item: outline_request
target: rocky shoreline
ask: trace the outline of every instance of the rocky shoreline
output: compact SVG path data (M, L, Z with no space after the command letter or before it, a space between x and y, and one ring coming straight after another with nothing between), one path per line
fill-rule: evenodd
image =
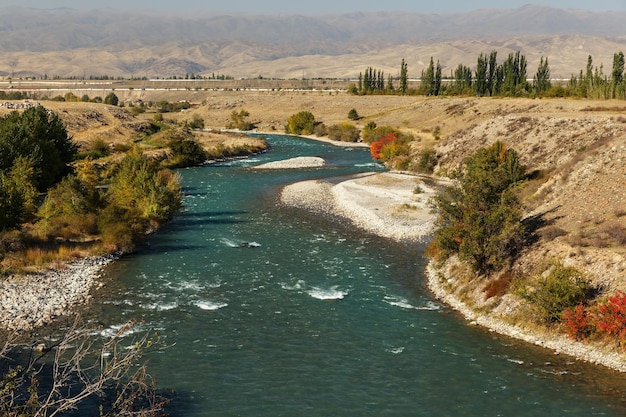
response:
M26 276L17 276L0 282L0 327L10 331L26 331L48 324L58 317L66 314L74 307L90 300L90 292L101 276L102 269L110 263L119 258L118 254L108 256L83 258L71 263L65 264L61 267Z
M479 314L462 301L451 291L447 287L446 283L449 279L443 269L437 269L431 260L427 266L425 273L428 286L436 297L463 315L470 324L482 326L494 332L552 350L556 354L564 354L569 355L579 360L606 367L621 372L626 372L626 357L614 351L604 351L588 344L571 340L566 335L544 334L518 326L509 324L492 314Z
M369 173L335 184L323 181L306 181L290 185L284 188L281 194L281 200L283 204L316 212L349 218L357 227L394 240L404 242L422 241L432 234L434 223L434 215L426 206L423 200L419 206L412 194L412 184L404 175L396 173ZM491 331L549 349L558 354L566 354L580 360L607 367L620 372L626 372L625 356L613 351L605 351L584 343L572 341L564 335L542 334L536 331L509 324L492 314L479 314L466 304L444 285L448 280L444 269L436 269L431 261L425 271L429 288L437 298L462 314L471 324L483 326ZM398 215L396 207L415 206L413 216L409 217ZM425 200L436 191L429 189L422 196ZM389 181L395 181L395 186L388 185ZM418 180L413 176L413 184Z

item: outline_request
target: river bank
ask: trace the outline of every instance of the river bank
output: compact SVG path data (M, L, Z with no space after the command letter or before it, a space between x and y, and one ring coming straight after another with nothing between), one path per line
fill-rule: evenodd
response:
M425 241L433 232L435 216L428 207L428 200L437 190L425 186L424 182L413 176L389 172L387 173L363 174L336 184L326 181L305 181L286 186L281 193L282 204L316 212L345 217L351 220L355 226L384 237L403 242ZM570 340L566 335L543 332L535 328L531 329L509 324L503 320L498 318L497 313L486 314L478 313L465 303L449 288L453 280L445 268L437 269L431 261L425 272L429 288L436 297L460 313L473 325L480 325L494 332L552 350L557 354L566 354L580 360L607 367L620 372L626 372L626 363L624 356L613 351L605 351L587 344ZM418 195L413 192L417 185L424 191Z
M118 258L117 254L108 256L83 258L43 272L24 276L17 276L0 282L0 327L12 331L26 331L48 324L58 317L65 315L73 308L86 302L90 299L90 291L96 285L104 267Z

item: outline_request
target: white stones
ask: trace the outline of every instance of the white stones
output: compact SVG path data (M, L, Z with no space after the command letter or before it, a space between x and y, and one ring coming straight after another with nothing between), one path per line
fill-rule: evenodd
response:
M276 161L256 166L255 169L294 169L313 168L317 168L325 166L325 159L318 157L297 157L289 159L286 160Z
M307 181L294 184L284 188L281 197L282 203L313 211L332 214L349 219L355 226L379 235L398 241L419 241L432 233L435 216L427 207L428 200L435 192L421 183L420 188L427 190L419 195L414 193L418 177L396 173L366 173L334 185L330 182L318 181Z
M53 269L38 274L16 277L0 282L0 327L10 330L27 330L47 324L59 316L68 313L72 307L85 302L90 298L89 293L102 268L118 257L109 255L108 257L92 257L81 259L61 269Z

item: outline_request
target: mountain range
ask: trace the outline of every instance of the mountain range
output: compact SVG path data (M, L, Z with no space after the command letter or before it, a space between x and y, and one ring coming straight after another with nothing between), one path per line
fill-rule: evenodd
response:
M501 61L511 52L520 51L528 58L530 75L542 57L548 57L553 76L567 78L586 66L588 56L592 55L595 65L610 69L613 54L621 49L626 39L625 12L596 12L529 5L516 9L485 9L464 13L442 14L423 14L399 12L376 12L329 15L211 15L176 15L145 11L128 12L105 8L86 11L64 8L48 10L8 6L0 11L0 76L25 77L71 77L110 76L162 78L190 74L205 75L227 75L239 78L354 78L369 65L393 75L398 74L402 58L407 60L410 76L417 78L432 57L440 62L446 75L460 63L473 67L479 54L497 50Z

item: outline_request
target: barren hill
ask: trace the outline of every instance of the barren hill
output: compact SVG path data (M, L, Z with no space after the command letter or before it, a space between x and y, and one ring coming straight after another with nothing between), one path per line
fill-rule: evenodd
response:
M199 16L165 15L148 12L124 13L109 9L83 11L68 9L43 10L12 7L0 9L0 76L11 77L80 77L100 76L127 77L183 77L187 74L223 74L236 77L295 78L353 78L367 66L373 66L395 75L403 58L409 63L409 76L418 77L431 56L440 61L446 75L459 64L473 66L479 53L497 50L502 56L519 49L529 60L529 73L533 72L541 56L549 56L553 76L568 77L585 66L588 55L593 55L596 64L611 65L612 54L621 49L624 40L623 23L626 13L599 13L539 6L527 6L517 9L494 9L443 15L390 12L313 16L291 15L265 15Z

